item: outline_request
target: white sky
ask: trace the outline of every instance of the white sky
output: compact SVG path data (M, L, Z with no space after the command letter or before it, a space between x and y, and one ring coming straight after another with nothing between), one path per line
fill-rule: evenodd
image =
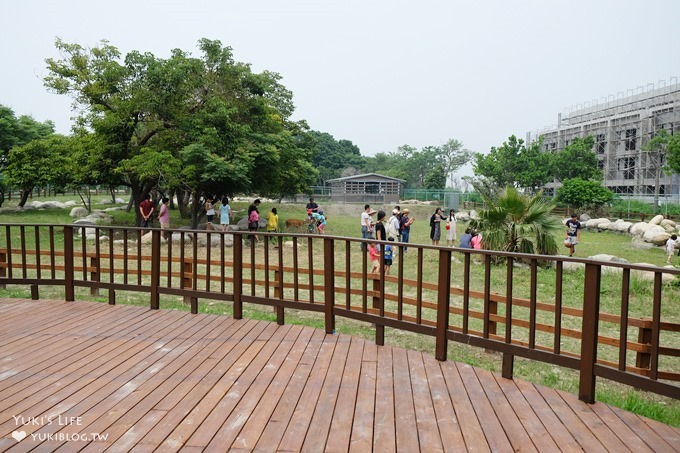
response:
M312 129L332 134L337 139L349 139L366 155L394 151L403 143L416 147L442 144L454 137L472 151L486 152L513 134L524 139L528 130L533 132L556 123L557 114L572 106L680 76L680 0L482 0L462 2L455 0L192 0L120 0L103 2L96 0L0 0L0 103L13 109L16 115L29 114L39 121L54 120L59 133L70 132L71 98L48 93L42 83L46 58L59 56L54 46L55 38L93 48L104 38L124 54L134 49L167 58L171 49L178 48L198 55L197 43L200 38L216 39L233 48L236 60L252 64L254 71L270 70L281 74L283 84L294 93L295 119L306 119Z

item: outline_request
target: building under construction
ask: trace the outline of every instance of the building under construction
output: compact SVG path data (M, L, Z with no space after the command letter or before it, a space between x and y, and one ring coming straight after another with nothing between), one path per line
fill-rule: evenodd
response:
M545 151L558 151L569 145L577 137L592 136L595 142L593 151L597 153L600 167L603 171L603 184L618 194L641 196L653 195L658 181L660 196L678 195L680 188L680 175L663 172L664 156L662 152L645 150L646 144L658 130L665 129L671 134L680 131L680 85L675 77L668 83L662 82L633 90L576 107L558 116L558 123L556 127L538 133L529 139L542 137L542 146ZM557 184L549 184L546 188L548 193L552 192Z

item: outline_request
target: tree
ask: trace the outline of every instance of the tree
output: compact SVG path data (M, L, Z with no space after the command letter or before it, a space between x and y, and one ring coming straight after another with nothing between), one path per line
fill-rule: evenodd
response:
M680 134L678 135L672 135L668 137L668 141L666 145L667 159L667 166L669 170L675 173L680 173Z
M8 153L13 147L22 146L34 140L45 139L54 133L54 125L50 120L43 123L35 121L32 117L24 115L17 118L11 108L0 105L0 207L4 201L7 181L3 173L9 162ZM14 157L23 160L23 155L19 154Z
M578 178L565 180L557 192L557 200L576 207L599 207L609 203L613 200L614 194L611 190L601 185L600 182Z
M643 151L647 152L651 159L650 160L653 164L655 172L654 208L658 212L659 204L660 180L661 172L667 159L668 147L672 137L665 129L660 129L645 146L641 147Z
M451 185L453 188L453 176L456 171L471 160L472 156L472 152L466 149L463 149L463 144L459 140L453 139L449 139L446 143L439 148L439 159L446 178L451 178ZM445 183L442 187L446 187Z
M20 188L21 194L18 206L23 207L34 187L51 184L63 186L64 177L63 173L67 167L66 161L68 152L68 139L61 135L54 134L48 138L32 140L24 145L11 148L8 155L8 163L6 173L10 185Z
M563 228L561 222L551 214L555 204L544 201L540 192L532 197L521 194L514 186L508 186L492 198L485 196L484 201L489 208L479 211L479 219L473 220L470 225L482 234L484 247L491 250L552 255L557 252L557 244L555 240L555 234Z
M584 138L574 138L573 142L557 153L556 152L553 164L553 176L560 181L565 181L569 179L580 178L580 179L602 181L602 172L598 167L598 159L596 154L593 150L594 142L592 135Z
M315 140L314 147L314 156L311 162L318 172L317 185L325 185L327 180L340 177L343 170L349 167L360 168L364 167L365 163L365 158L361 155L358 147L348 140L336 140L331 134L314 131L310 131L310 136Z
M505 187L509 185L526 189L535 192L552 179L551 166L552 154L540 152L540 141L534 142L527 147L524 142L513 135L499 147L492 147L488 154L475 153L473 167L476 176L492 180L498 187Z
M234 61L231 48L222 46L220 42L204 39L199 41L200 57L195 58L176 48L168 59L160 59L149 53L129 52L122 61L118 50L104 41L101 46L88 50L79 45L57 41L56 45L64 58L47 60L49 73L45 80L46 86L57 93L71 95L82 112L79 123L92 129L101 145L101 160L110 169L106 180L129 186L137 204L153 189L175 190L181 203L199 204L202 196L252 192L281 193L291 187L291 177L306 182L317 175L309 165L311 156L306 123L290 121L293 110L292 93L279 83L280 75L271 72L253 73L249 65ZM186 162L187 156L205 156L206 152L210 158ZM191 166L190 177L176 170ZM277 164L286 161L286 169ZM180 212L188 212L180 205Z

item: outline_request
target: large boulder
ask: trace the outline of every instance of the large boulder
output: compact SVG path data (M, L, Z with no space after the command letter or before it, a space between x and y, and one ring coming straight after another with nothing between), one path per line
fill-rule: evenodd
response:
M586 221L591 220L591 218L588 214L584 213L579 217L579 221L582 222L588 222Z
M633 224L629 230L629 233L634 236L642 237L646 231L652 227L653 226L648 223L644 222L638 222Z
M659 214L652 218L649 222L652 225L660 225L663 220L664 220L664 216Z
M662 232L664 233L659 233L650 238L648 241L658 246L662 246L666 244L666 243L670 237L670 234L666 232ZM647 240L647 238L644 239Z
M611 223L609 219L603 218L598 218L594 219L591 219L585 222L585 227L588 229L603 229L610 223Z
M630 222L625 221L621 219L617 219L615 222L611 222L609 226L608 227L609 230L619 232L625 233L628 232L633 224Z
M89 213L87 209L81 206L77 206L79 207L73 207L70 212L69 216L73 218L82 218L88 216Z

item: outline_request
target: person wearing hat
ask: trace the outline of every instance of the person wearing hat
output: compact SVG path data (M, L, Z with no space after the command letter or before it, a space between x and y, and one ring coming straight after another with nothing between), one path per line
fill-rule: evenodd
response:
M408 208L404 208L402 212L402 216L400 222L401 242L407 243L409 242L410 228L414 221L415 221L415 217L409 217L410 212ZM406 252L407 248L405 247L403 251Z
M388 241L390 238L396 241L399 239L399 221L398 217L399 211L395 208L392 212L392 216L388 220L386 226L387 235Z
M370 239L373 229L373 219L370 217L376 212L371 208L369 204L365 204L364 210L361 215L361 219L362 239ZM365 243L362 243L362 251L365 247Z

